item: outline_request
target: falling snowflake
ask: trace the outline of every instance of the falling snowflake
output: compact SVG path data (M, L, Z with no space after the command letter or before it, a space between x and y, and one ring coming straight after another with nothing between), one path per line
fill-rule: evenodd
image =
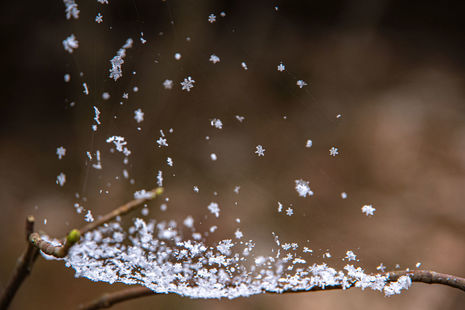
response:
M341 194L341 198L344 199L348 198L347 197L347 193L346 192L342 192Z
M211 153L210 156L210 157L212 161L216 161L217 159L217 155L215 153Z
M211 126L219 129L223 129L222 128L223 125L221 120L216 118L215 118L213 119L212 119L210 123L211 123Z
M108 0L97 0L99 3L104 4L108 4Z
M283 72L285 69L285 67L282 62L277 66L277 70L281 72Z
M292 214L294 213L292 208L288 207L286 210L286 215L290 216L294 215Z
M65 74L64 76L64 80L65 82L69 82L71 78L70 74Z
M362 212L363 214L364 212L367 216L371 215L374 215L374 211L377 210L371 205L365 205L361 208Z
M144 119L144 113L140 108L134 111L134 118L137 122L138 123L142 122Z
M112 67L109 71L110 73L109 77L113 79L115 81L121 77L122 77L122 69L121 67L124 62L123 57L124 59L126 55L126 51L128 48L132 48L133 44L133 40L130 38L128 38L123 46L118 50L116 55L110 60Z
M123 93L122 98L124 99L128 99L128 95L129 97L128 93L124 92L126 93Z
M354 251L347 251L346 254L345 260L346 259L349 261L356 260L356 255L352 252Z
M298 80L296 83L297 86L299 86L299 88L304 88L302 87L309 85L304 81L302 80Z
M66 149L63 147L61 146L56 149L56 153L58 157L59 160L63 159L61 158L64 157L66 153Z
M95 22L99 23L99 24L103 22L103 15L102 17L101 13L98 13L96 17L95 18Z
M337 148L333 146L334 147L331 147L329 151L329 155L334 157L339 154L338 149L339 148Z
M74 49L77 49L79 45L79 43L76 39L75 35L73 34L72 34L64 40L63 41L63 46L66 51L70 53L73 53Z
M211 202L208 206L209 211L213 214L218 218L219 216L220 209L218 204L214 202Z
M199 191L199 190L198 186L194 186L193 189L194 192L198 193Z
M163 174L161 170L159 170L157 174L157 185L160 187L164 186L163 185Z
M208 17L208 20L210 23L214 23L216 20L216 16L214 14L210 14Z
M167 161L168 166L173 166L173 161L171 157L169 157L168 156Z
M260 157L260 156L264 156L264 154L265 150L262 145L258 145L257 144L255 153Z
M57 184L61 186L63 186L65 184L66 180L66 175L64 173L60 173L57 177L56 184Z
M386 268L383 264L382 261L379 266L376 267L376 269L382 271L380 272L384 272Z
M243 234L238 228L235 232L235 236L237 239L241 239L243 236Z
M235 186L234 191L236 194L239 194L240 188L240 186Z
M246 118L243 116L237 115L235 116L236 118L239 122L244 122L242 121Z
M281 204L278 200L278 212L281 213L283 209L283 207L282 202Z
M164 81L163 84L164 88L167 89L172 89L173 85L173 81L168 79Z
M308 139L310 140L307 140L306 144L306 148L311 148L313 143L312 144L312 140Z
M74 0L63 0L64 3L66 8L65 7L66 19L70 20L71 18L78 19L79 17L80 10L79 10L77 5Z
M180 60L182 56L181 54L177 52L177 53L174 54L174 58L177 60Z
M220 63L220 58L217 56L213 54L212 54L209 59L209 61L213 63L214 64L218 63L219 61Z
M244 70L248 70L247 64L244 62L242 62L241 65Z
M186 91L190 92L190 89L194 87L195 80L193 80L189 75L188 77L184 79L184 81L180 83L182 86L182 90L188 90Z
M94 220L94 219L92 215L90 210L88 210L87 214L85 216L84 220L87 222L93 222Z
M313 196L314 192L310 189L309 185L309 181L306 181L302 179L298 179L300 180L295 180L295 189L298 193L300 197L302 197Z

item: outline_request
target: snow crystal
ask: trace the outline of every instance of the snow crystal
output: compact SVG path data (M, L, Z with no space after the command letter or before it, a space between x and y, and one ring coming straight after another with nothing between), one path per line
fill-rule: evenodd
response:
M258 145L257 144L256 149L255 153L259 156L257 157L264 156L265 149L264 149L262 145Z
M306 148L311 148L312 146L312 140L308 139L310 140L307 140L306 144Z
M367 216L371 215L374 215L374 211L377 210L371 205L365 205L361 208L362 212L363 214L364 212Z
M213 63L214 64L218 63L219 61L220 63L220 58L214 54L212 54L209 59L209 61Z
M292 208L288 207L286 210L286 215L290 216L294 215L292 214L294 213Z
M302 87L309 85L304 81L302 80L298 80L296 83L297 86L299 86L299 88L304 88Z
M172 89L173 85L173 81L168 79L166 79L163 83L164 88L167 89Z
M74 49L77 49L79 45L79 43L76 39L75 35L73 34L72 34L66 38L62 43L65 50L66 51L70 53L73 53Z
M243 234L238 228L235 232L235 236L237 239L241 239L243 236Z
M345 259L349 260L347 261L356 260L356 255L352 252L354 251L348 251L347 250L346 255Z
M63 173L61 173L57 176L56 183L57 184L61 186L63 186L65 184L66 180L66 175Z
M208 206L209 211L213 214L218 218L219 216L220 209L218 204L214 202L211 202Z
M79 17L80 10L78 9L78 5L76 4L74 0L63 0L63 2L65 5L66 20L67 19L72 19L70 18L78 19Z
M182 56L181 55L180 53L176 53L175 52L174 57L176 60L180 60Z
M138 123L142 122L144 119L144 114L140 108L134 111L134 118L137 122Z
M167 157L167 162L168 166L172 166L171 167L173 166L173 161L171 157Z
M310 189L309 185L309 181L306 181L302 179L298 179L300 180L295 180L295 189L298 193L300 197L302 197L313 196L314 194L312 190Z
M66 153L66 149L62 146L61 146L56 149L56 153L57 155L59 160L63 159L61 158L64 157Z
M244 62L242 62L241 65L244 70L248 70L247 64Z
M87 214L85 216L84 220L87 222L93 222L94 220L94 219L92 215L90 210L88 210Z
M281 72L283 72L285 69L285 67L282 62L277 66L277 70Z
M214 127L218 129L222 129L222 127L223 125L221 120L216 118L215 118L210 121L211 126Z
M109 77L113 79L115 81L122 77L122 69L121 67L124 62L123 58L124 59L126 55L126 51L128 48L132 48L133 42L133 41L130 37L123 46L123 47L118 50L116 56L113 57L110 61L110 62L112 66L109 70L110 74Z
M163 186L163 178L162 174L163 175L161 170L159 170L157 176L157 184L160 188L161 187Z
M208 17L208 20L210 23L214 23L216 20L216 16L214 14L210 14Z
M211 153L210 156L211 160L216 161L217 159L217 155L215 153Z
M334 157L339 154L338 152L338 148L337 148L333 146L334 147L331 147L329 151L329 155Z
M180 83L182 87L182 90L186 90L186 91L190 92L190 89L194 87L195 80L194 80L189 76L186 78L184 78L184 81Z
M103 22L103 15L102 17L101 13L98 13L95 18L95 22L99 23L99 24Z

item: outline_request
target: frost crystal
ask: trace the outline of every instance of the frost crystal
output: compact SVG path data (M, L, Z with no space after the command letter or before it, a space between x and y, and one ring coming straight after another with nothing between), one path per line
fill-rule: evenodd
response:
M214 54L212 54L209 59L209 61L213 63L214 64L218 63L219 61L220 63L220 58Z
M363 214L364 212L367 216L371 215L374 215L374 211L377 210L371 205L365 205L361 208L362 212Z
M219 216L220 209L218 204L214 202L211 202L208 206L209 211L213 214L218 218Z
M63 41L63 46L66 52L73 53L74 49L77 49L79 45L79 43L74 35L75 34L72 34L64 40Z
M260 156L264 156L264 154L265 150L262 145L258 145L257 144L255 153L260 157Z
M66 153L66 149L62 146L61 146L56 149L56 153L57 155L59 160L63 159L61 158L64 157Z
M189 75L188 77L184 79L184 81L180 83L182 86L182 90L188 90L186 91L190 92L190 89L194 87L195 80L193 80Z
M306 181L302 179L298 179L300 180L295 180L295 189L298 193L300 197L302 197L313 196L314 192L310 189L309 185L309 181Z

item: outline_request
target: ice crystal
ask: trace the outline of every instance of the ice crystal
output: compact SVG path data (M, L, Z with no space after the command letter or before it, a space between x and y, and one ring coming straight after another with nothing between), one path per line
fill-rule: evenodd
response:
M214 64L218 63L219 61L220 63L220 58L214 54L212 54L209 59L209 61L213 63Z
M163 83L163 87L166 89L172 89L173 85L173 81L168 79L166 79Z
M59 160L63 159L61 158L64 157L66 153L66 149L62 146L61 146L56 149L56 153L57 155Z
M99 24L103 22L103 15L102 17L101 13L98 13L95 18L95 22L99 23Z
M116 55L110 60L110 62L112 66L109 70L110 74L109 77L113 79L115 81L121 77L122 77L122 69L121 67L124 62L123 58L124 59L126 55L126 51L127 49L132 47L134 41L130 38L128 38L126 42L123 46L123 47L118 50Z
M144 119L144 114L140 108L134 111L134 118L137 122L138 123L142 122Z
M66 180L66 175L63 173L61 173L57 176L56 183L57 184L61 186L63 186L65 184Z
M283 72L285 69L285 67L282 62L277 66L277 70L281 72Z
M258 145L257 144L255 153L260 157L260 156L264 156L264 154L265 150L262 145Z
M371 205L365 205L360 209L362 209L362 213L364 213L368 216L370 215L374 215L374 211L377 210Z
M301 80L298 80L296 83L296 84L299 88L303 88L303 87L308 85L305 81Z
M210 14L208 17L208 20L210 23L214 23L216 20L216 16L214 14Z
M338 149L339 148L337 148L333 146L334 147L331 147L329 151L329 155L334 157L339 154Z
M214 202L211 202L208 206L209 211L213 214L218 218L219 216L220 209L218 204Z
M184 78L184 81L180 83L182 87L182 90L186 90L186 91L190 92L190 89L194 87L195 80L192 79L191 76L186 77L188 78Z
M79 17L80 10L78 9L78 5L76 4L74 0L63 0L63 2L65 5L66 20L67 19L72 19L70 18L78 19Z
M310 189L309 182L304 180L300 179L299 180L295 180L295 189L298 193L300 197L302 197L313 196L314 192Z
M75 35L73 34L72 34L66 38L62 43L65 50L70 53L73 53L74 49L77 49L79 45L79 43L76 39Z

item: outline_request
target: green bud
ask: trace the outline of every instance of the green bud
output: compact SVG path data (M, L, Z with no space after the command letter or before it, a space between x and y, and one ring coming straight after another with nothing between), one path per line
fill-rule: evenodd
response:
M79 230L75 229L74 229L70 231L67 237L67 240L71 245L79 241L80 239L80 235L81 235Z

